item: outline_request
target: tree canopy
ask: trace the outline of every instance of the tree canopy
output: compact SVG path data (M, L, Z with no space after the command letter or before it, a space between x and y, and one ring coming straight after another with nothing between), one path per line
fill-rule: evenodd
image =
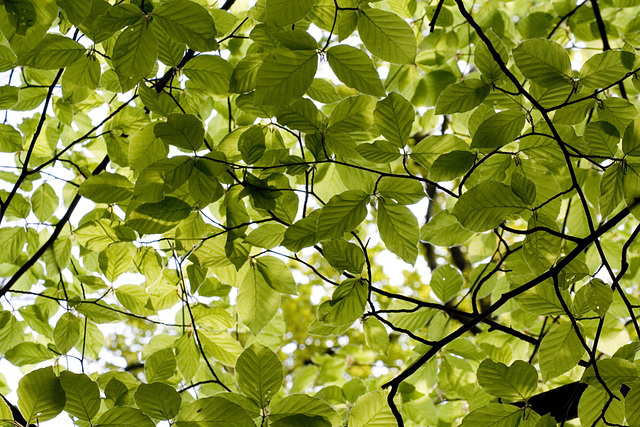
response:
M473 0L225 0L1 0L0 4L0 107L6 110L0 129L0 356L23 372L18 384L0 375L0 426L53 425L66 417L78 426L276 427L507 426L548 427L563 424L640 426L639 336L640 131L639 90L640 7L635 0Z

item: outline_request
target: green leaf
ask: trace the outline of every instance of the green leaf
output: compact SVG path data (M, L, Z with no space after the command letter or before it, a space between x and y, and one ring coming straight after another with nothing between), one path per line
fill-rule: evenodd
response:
M545 272L554 264L558 257L561 250L562 241L557 237L545 232L538 232L527 235L523 243L523 253L525 260L532 270L539 274ZM543 215L537 215L529 220L528 228L531 229L537 226L542 226L556 231L560 231L554 220Z
M129 165L131 169L137 170L141 170L149 166L155 162L166 158L168 153L168 147L160 138L155 136L155 129L156 123L149 123L134 134L129 145Z
M203 329L200 333L200 335L205 351L223 364L229 366L235 366L238 358L242 352L242 347L237 340L227 333L212 333Z
M472 188L460 196L453 209L453 214L458 220L463 227L473 231L486 231L496 227L510 215L522 211L525 207L524 202L514 194L511 188L502 183L495 181L485 181Z
M53 332L53 336L56 346L62 354L66 354L73 348L80 338L80 320L74 315L69 312L65 312L59 319Z
M245 427L254 425L250 415L240 406L222 397L215 396L196 400L183 406L174 425L177 427L194 427L198 426L217 427Z
M136 405L147 415L155 419L166 420L172 419L178 414L182 401L180 394L172 386L158 382L154 382L149 384L140 384L134 395Z
M202 52L211 51L218 48L218 44L215 39L216 31L213 18L203 6L193 1L187 0L175 0L160 4L153 11L154 23L160 26L169 37L179 42L186 43L191 49Z
M478 382L485 391L492 395L503 399L514 400L525 400L532 396L537 391L538 374L534 366L518 359L509 366L489 359L485 359L478 368L477 373Z
M628 125L624 133L622 144L622 151L628 156L640 157L640 118L636 118Z
M67 37L56 34L47 34L35 48L24 56L18 58L18 62L26 66L39 69L48 70L63 68L71 65L85 54L86 48L79 43Z
M12 414L11 410L5 401L0 399L0 427L15 427L14 418L13 414Z
M369 56L363 51L357 48L346 45L336 45L327 50L327 58L331 68L338 78L349 87L357 90L362 93L377 96L384 96L386 92L378 74Z
M291 271L282 260L271 256L262 256L255 259L255 265L257 269L262 275L267 284L272 288L278 292L293 295L297 295L296 285Z
M588 387L582 394L578 406L578 411L579 421L581 425L597 426L600 427L606 425L601 418L602 417L608 422L616 424L623 424L625 409L623 405L623 400L619 397L610 401L608 394L605 390L599 389L592 387Z
M167 197L161 201L156 203L145 203L137 207L127 218L126 225L137 231L139 234L156 234L165 232L173 228L182 220L188 217L192 207L179 199L171 197Z
M176 107L176 103L172 100L170 95L163 91L159 93L152 88L143 83L138 86L138 94L145 107L151 111L162 116L167 116L173 112Z
M119 238L107 220L99 220L85 223L74 231L74 235L78 240L81 245L90 250L99 252L105 249L110 245L114 243L119 242ZM0 235L2 232L0 229ZM0 242L2 241L0 237Z
M284 234L289 229L279 224L265 224L250 232L249 234L245 239L246 242L254 246L261 247L265 249L272 249L280 245L284 238Z
M199 55L190 60L182 69L184 73L195 86L210 93L217 94L225 94L229 92L230 83L234 68L229 62L217 55Z
M455 216L446 211L441 211L434 216L427 224L423 225L420 231L420 239L428 242L434 245L446 247L455 246L465 243L474 233L462 227Z
M3 86L0 86L0 109L6 110L10 108L17 103L18 99L19 91L20 90L18 87L7 85Z
M144 315L148 315L153 312L153 307L149 295L144 288L138 285L121 285L114 291L119 302L126 308L134 313Z
M241 391L247 396L258 402L262 409L268 406L272 396L280 390L284 378L283 367L277 355L267 347L262 346L258 343L255 343L245 349L238 359L236 365L236 375L238 379L238 385Z
M157 45L155 36L148 23L143 17L134 25L128 27L119 35L113 48L112 63L115 70L119 78L119 82L123 92L130 90L139 83L142 79L150 74L156 62L157 56Z
M56 3L65 11L68 18L76 27L80 25L89 14L91 10L91 0L57 0Z
M260 271L256 266L252 266L246 274L239 287L238 296L237 309L240 320L249 327L253 335L257 335L271 320L275 315L280 305L281 294L269 285Z
M301 0L293 2L286 0L266 0L265 15L267 23L277 26L286 26L294 24L301 20L311 11L317 0Z
M8 71L14 67L16 61L16 57L9 47L2 45L0 48L0 72Z
M624 174L622 169L622 165L612 165L603 173L600 185L600 199L599 197L600 212L603 218L607 218L624 198Z
M517 48L513 50L513 57L516 64L524 76L526 78L543 87L551 87L569 83L571 79L571 63L569 55L563 46L553 41L546 39L530 39L522 42Z
M238 61L233 71L230 83L230 90L235 93L245 93L254 90L256 86L256 79L257 73L262 64L266 54L261 53L259 54L248 54Z
M490 86L478 79L466 79L461 82L449 86L441 92L436 105L436 114L446 114L459 113L469 111L481 104L490 92Z
M527 178L521 173L513 173L511 179L511 188L514 193L524 202L528 205L533 205L536 200L536 194L537 190L534 182Z
M100 390L98 384L92 380L85 374L78 374L68 371L61 371L59 379L66 396L65 411L71 415L85 421L91 421L98 413L100 406Z
M133 426L140 427L154 427L155 423L146 415L139 410L131 407L123 406L117 406L108 410L99 417L96 427L129 427Z
M53 215L57 209L59 204L59 199L53 188L48 183L43 183L35 190L31 198L31 203L33 212L38 219L42 222L49 220Z
M279 123L292 129L307 133L314 133L320 131L323 127L323 115L318 109L312 101L306 98L298 99L288 106L283 107L278 110L277 117Z
M528 415L523 409L514 406L495 403L491 403L474 410L467 415L462 421L461 427L513 427L523 425Z
M392 427L397 426L397 422L387 402L387 393L383 391L373 391L360 396L356 401L349 415L349 427Z
M143 16L143 12L139 6L132 3L122 3L109 7L105 10L97 11L100 7L98 2L90 5L91 7L87 15L85 24L92 24L97 30L97 35L91 38L96 42L100 42L109 38L114 34L125 27L136 24ZM71 3L71 0L63 0Z
M356 150L361 156L367 160L375 163L384 164L393 162L401 157L397 146L385 140L380 139L375 141L372 143L363 143L357 146Z
M410 102L401 95L395 92L391 92L385 99L378 102L374 114L374 121L381 134L391 143L402 149L407 143L411 134L413 124L415 117L415 112L413 107Z
M442 154L435 159L429 170L429 179L437 182L446 181L450 181L458 177L463 175L471 169L476 159L476 155L470 151L460 150L455 150L449 153Z
M28 0L11 0L3 2L8 16L8 20L15 29L16 33L23 36L27 35L27 30L36 25L37 19L37 11L32 2Z
M321 239L342 238L343 234L356 228L365 218L367 214L367 207L370 197L364 191L358 190L349 190L340 194L333 196L321 210L318 218L316 235ZM285 241L286 241L288 233L285 233Z
M449 265L441 265L433 271L429 285L440 301L447 303L458 295L464 284L464 280L459 270Z
M342 424L342 420L339 414L329 405L319 398L303 394L291 394L274 404L271 408L270 421L276 422L286 417L299 414L311 417L321 417L327 419L333 426Z
M417 245L419 238L419 227L418 222L415 216L408 208L393 201L379 198L377 224L381 238L389 250L406 262L413 265L416 261L418 253Z
M204 139L204 128L201 120L195 116L190 114L176 114L169 115L166 123L158 122L154 128L154 134L156 138L160 138L164 142L185 150L196 151L203 145Z
M365 281L360 279L347 279L338 286L333 293L331 300L323 302L318 308L318 320L329 325L336 326L350 324L362 316L367 301L368 287Z
M286 248L294 252L297 252L306 247L312 246L320 240L317 236L318 219L322 210L316 210L311 212L308 216L297 221L287 228L282 243Z
M368 316L364 322L363 327L366 343L370 348L379 354L386 357L388 355L389 347L389 335L385 327L380 320L372 316Z
M498 81L504 74L498 63L494 60L493 56L484 41L479 41L474 52L474 63L481 73L491 81ZM497 51L503 63L507 64L509 60L509 55L506 47L503 41L494 33L493 29L489 28L485 33L489 39L493 48Z
M540 356L539 358L540 368L544 381L554 378L562 374L575 367L584 354L585 350L580 341L571 324L567 322L561 324L544 336L540 346Z
M264 131L261 125L256 125L251 127L240 135L238 144L238 148L242 155L242 159L248 164L253 164L261 159L266 149Z
M82 183L79 189L79 194L97 203L105 203L110 204L120 202L129 199L133 194L133 184L125 177L121 175L113 173L104 172L99 175L92 176Z
M16 366L32 365L49 360L55 357L55 353L43 345L35 342L21 342L13 347L5 353L5 358L11 363Z
M613 299L613 291L611 287L603 282L599 279L594 279L585 285L587 288L586 293L587 303L590 309L597 313L600 317L604 317L608 311Z
M155 381L163 382L169 380L174 374L177 364L175 357L171 349L166 348L155 352L146 359L144 368L147 381L152 382L157 382Z
M282 418L280 418L276 421L270 424L273 427L295 427L303 425L306 427L331 427L331 423L324 418L319 416L308 416L300 414L296 414Z
M584 63L580 71L580 83L589 89L596 89L606 87L625 77L626 73L632 69L635 61L635 55L631 52L619 50L610 50L593 55Z
M265 58L257 73L256 82L256 89L254 100L258 105L284 105L289 104L304 94L311 85L316 72L318 63L317 52L310 50L299 50L295 51L283 49L278 49Z
M17 393L18 397L18 406L23 416L27 422L31 424L46 421L54 418L65 408L65 393L60 383L59 379L55 374L52 367L47 367L32 371L21 378L19 382Z
M312 81L311 87L307 90L307 95L313 99L326 104L331 104L339 101L341 98L337 95L336 90L333 84L326 80L321 78L317 78Z
M505 110L490 116L482 122L473 135L471 148L498 148L513 141L518 137L526 122L526 117L522 110L519 109L515 110Z
M174 345L176 353L176 360L178 368L185 381L190 381L199 369L200 365L200 358L201 356L200 351L193 337L188 334L184 334L175 341Z
M617 151L618 142L620 141L620 136L618 131L615 126L607 122L601 121L595 121L587 124L584 133L584 140L590 154L598 156L614 157Z
M597 361L599 372L597 376L592 365L588 367L583 374L581 381L591 386L598 388L602 388L601 379L613 390L618 390L622 384L632 384L637 379L637 368L633 362L619 357L613 357Z
M22 135L13 126L6 124L0 124L0 152L5 152L10 153L22 150L23 146Z
M354 274L361 274L365 263L365 258L361 248L357 245L340 239L334 239L330 240L322 241L323 254L329 263L338 271L347 271Z
M631 426L640 425L640 387L635 384L631 386L629 391L625 397L624 401L625 405L625 416L628 424Z
M330 116L327 130L331 132L342 132L347 133L362 130L366 130L373 124L373 114L375 106L375 98L364 95L357 95L342 100L335 108Z
M412 29L404 20L394 13L372 8L363 9L359 9L358 26L358 31L363 42L369 51L381 59L396 64L411 64L415 63L417 47L417 41Z

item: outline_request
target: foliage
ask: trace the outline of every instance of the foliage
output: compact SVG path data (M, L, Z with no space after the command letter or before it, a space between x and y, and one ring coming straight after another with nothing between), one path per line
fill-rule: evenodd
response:
M0 384L19 409L0 401L0 425L57 423L64 412L79 426L267 426L551 426L577 416L582 425L638 425L639 273L640 118L638 114L640 7L630 0L551 1L389 0L228 0L222 5L210 0L3 0L0 7L0 104L7 112L1 125L0 270L1 277L0 354L25 373L17 385Z

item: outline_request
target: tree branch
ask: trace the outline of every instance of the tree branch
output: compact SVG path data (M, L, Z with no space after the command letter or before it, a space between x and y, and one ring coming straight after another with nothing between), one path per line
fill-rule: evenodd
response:
M12 287L42 256L54 243L57 239L62 231L69 221L78 204L82 197L80 194L76 194L65 214L56 225L50 237L36 252L32 257L27 260L0 290L0 297L4 296ZM110 160L108 154L94 170L91 174L96 175L104 171Z

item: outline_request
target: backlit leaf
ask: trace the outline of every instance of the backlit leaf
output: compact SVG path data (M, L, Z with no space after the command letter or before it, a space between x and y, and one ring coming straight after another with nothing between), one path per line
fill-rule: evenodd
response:
M305 93L310 86L316 73L318 60L316 51L301 50L295 51L280 49L265 58L257 73L256 82L255 102L260 105L284 105L289 104Z
M381 59L392 63L405 64L413 64L415 60L417 45L416 39L410 26L396 14L378 9L359 9L358 26L358 32L368 50Z

